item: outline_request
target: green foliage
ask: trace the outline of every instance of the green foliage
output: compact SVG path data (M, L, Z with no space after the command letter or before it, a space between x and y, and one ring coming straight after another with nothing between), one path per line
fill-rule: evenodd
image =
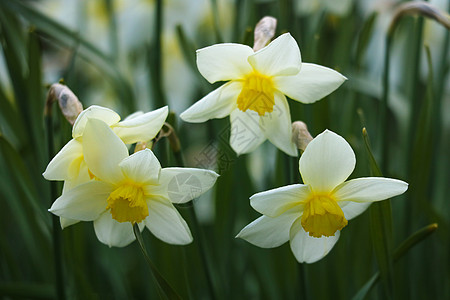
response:
M74 27L51 14L50 1L0 1L0 226L0 297L7 299L58 299L56 267L60 266L67 299L156 299L158 294L169 299L347 299L448 299L450 295L450 213L448 209L450 148L448 70L450 41L449 32L431 37L426 18L405 16L396 26L395 34L386 38L381 19L390 17L386 11L363 12L363 5L356 1L345 16L321 9L302 15L297 14L296 1L215 1L205 1L208 15L197 27L191 24L201 16L178 11L172 0L156 1L155 7L138 7L151 21L151 27L133 32L142 41L138 46L124 45L120 35L125 26L120 21L124 15L116 1L90 1L103 8L101 16L94 16L86 1L77 1L79 27ZM357 154L357 166L351 177L384 176L402 179L410 183L408 192L400 197L372 205L370 211L352 220L342 232L341 239L325 258L311 265L298 265L287 244L274 249L260 249L234 236L247 224L259 215L249 206L249 197L255 193L300 181L297 158L290 159L266 142L257 152L237 157L228 144L230 131L228 118L200 124L187 124L176 118L180 112L215 88L202 78L196 67L195 50L221 41L252 44L252 28L265 14L278 18L277 35L288 30L298 41L304 62L317 63L337 70L349 78L341 88L317 103L305 105L289 100L292 119L305 121L313 137L327 128L345 137ZM49 146L43 115L47 86L65 76L84 105L98 104L117 109L123 117L137 109L146 110L168 104L176 115L169 121L178 132L187 167L216 168L220 174L214 190L194 201L195 212L183 205L176 206L193 230L194 243L183 247L165 244L145 230L134 243L124 248L108 248L97 240L91 223L79 223L61 231L47 210L54 200L50 185L41 175L48 163L48 151L58 151L70 139L71 129L54 104L51 127L54 138ZM106 15L108 47L89 37L82 25L100 18ZM167 140L160 140L154 149L164 166L182 165L181 152L172 154ZM203 153L214 151L218 163L200 164ZM169 76L180 71L182 65L186 67L186 76L180 81ZM185 79L191 90L176 93ZM145 264L139 246L151 260L151 267ZM54 247L55 230L60 236L59 249ZM367 129L362 136L359 118ZM170 18L177 13L184 17L175 21ZM369 145L367 130L371 134L373 149ZM174 44L176 56L167 49ZM60 194L62 184L53 185ZM61 259L56 259L55 251L61 251Z

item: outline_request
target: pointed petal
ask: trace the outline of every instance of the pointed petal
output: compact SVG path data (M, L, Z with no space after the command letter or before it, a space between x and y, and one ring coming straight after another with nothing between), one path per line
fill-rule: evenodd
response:
M360 203L354 202L348 201L350 202L341 202L343 201L339 202L338 203L344 213L344 217L348 220L350 220L356 217L362 213L370 206L371 202Z
M210 119L226 117L235 109L237 98L242 89L242 83L237 81L232 81L225 84L210 93L194 104L181 114L180 117L183 121L197 123L204 122Z
M258 51L249 57L248 60L254 69L263 74L271 76L288 75L295 75L301 70L301 57L299 48L296 41L289 33L285 33L274 40L267 46Z
M302 211L302 202L308 199L311 194L310 186L299 184L293 184L255 194L250 197L250 204L255 210L269 217L276 217L294 207L299 207L299 210Z
M266 140L266 138L261 130L259 123L259 116L257 112L250 110L244 112L236 108L230 115L231 128L230 137L230 144L233 149L238 155L251 152L255 149L262 143Z
M155 198L153 197L148 199L149 215L144 221L147 228L159 239L167 243L177 245L183 245L191 243L193 239L188 226L185 221L171 203L167 200L160 198Z
M408 184L403 181L395 179L379 177L371 177L367 178L358 178L343 183L336 188L334 192L337 201L369 202L381 201L404 193L408 188Z
M151 184L149 183L157 184L160 170L161 166L157 158L150 149L144 149L146 150L139 151L126 158L120 162L119 166L126 177L134 182L144 184Z
M223 81L242 78L243 75L250 73L252 69L246 59L255 52L250 47L245 45L229 43L221 44L214 45L197 50L197 66L201 74L205 78L211 83L218 81Z
M45 179L50 180L67 180L72 179L77 176L79 171L77 167L82 159L83 154L82 149L82 145L78 140L72 139L60 150L50 162L47 167L43 175Z
M306 148L300 159L299 166L301 175L305 184L309 184L315 192L330 192L338 185L345 181L354 169L356 162L355 156L353 150L344 138L329 130L325 130L310 142Z
M277 92L274 94L275 98L275 104L273 113L266 114L260 118L260 125L261 129L268 140L278 148L287 154L291 156L297 157L298 153L296 145L292 142L292 125L289 107L285 97L283 94Z
M55 201L49 211L58 216L71 219L85 221L91 221L97 218L107 207L107 199L113 190L113 185L99 181L91 181L74 188L64 193L57 199Z
M84 130L88 119L96 119L100 120L104 122L109 126L116 123L120 121L120 117L117 113L110 109L99 106L93 105L88 108L82 111L76 120L73 127L72 134L73 138L77 138L83 135Z
M250 223L239 232L236 238L241 238L261 248L272 248L280 246L289 240L289 231L293 222L299 217L300 213L295 209L273 218L266 216L262 216Z
M274 78L276 88L292 99L304 103L313 103L325 97L338 88L347 78L336 71L316 64L303 63L301 70L299 73L293 76L279 76Z
M333 247L338 240L340 235L340 231L337 231L334 236L317 238L309 236L309 234L305 232L301 224L301 218L298 218L293 224L290 230L290 246L292 251L298 262L303 263L313 263L321 259L327 255Z
M145 192L146 194L159 195L170 200L172 203L185 203L193 199L198 197L210 189L214 184L219 176L216 172L209 170L193 168L162 168L160 174L158 186L149 186Z
M133 225L129 222L123 222L121 223L113 219L111 214L109 211L105 211L99 218L94 221L94 227L96 235L100 242L104 243L110 247L123 247L128 245L135 240L135 236L133 230Z
M81 221L78 220L70 219L62 217L60 217L60 221L61 229L63 229L75 224Z
M139 141L144 142L148 141L152 139L157 135L164 123L167 117L168 113L168 107L166 106L159 109L131 118L126 119L123 121L112 125L111 127L116 134L120 137L125 144L130 144L135 143Z
M118 165L124 159L128 156L128 150L125 145L120 139L110 128L107 124L102 121L95 119L89 119L86 125L86 128L83 135L83 150L84 158L89 169L94 175L102 180L112 183L116 183L123 179L123 175L121 170Z

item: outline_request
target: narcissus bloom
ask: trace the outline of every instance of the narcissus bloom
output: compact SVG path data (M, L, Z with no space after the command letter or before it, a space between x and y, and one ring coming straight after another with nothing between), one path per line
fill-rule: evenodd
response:
M339 73L323 66L301 62L300 49L291 34L287 33L278 37L267 46L256 52L246 45L228 43L215 45L201 49L197 51L197 65L200 72L210 83L221 81L229 81L200 100L180 115L184 121L197 123L206 121L210 119L230 116L231 128L230 144L237 154L249 153L267 139L284 152L293 156L297 156L297 150L291 139L291 120L289 107L285 95L303 103L312 103L326 96L339 87L347 79Z
M117 113L110 109L94 105L81 112L74 124L72 131L72 135L73 139L64 146L49 163L43 175L48 180L63 180L67 183L65 188L70 188L93 178L93 175L87 167L83 154L83 145L82 141L85 128L88 119L96 119L101 120L108 124L125 144L131 144L140 141L148 141L154 138L163 125L167 117L168 111L168 106L144 114L140 113L135 113L124 120L120 122L120 117Z
M121 247L128 245L135 239L132 228L132 224L138 224L142 231L145 226L158 238L170 244L188 244L193 240L187 224L175 208L172 203L184 203L202 194L212 187L218 176L215 172L201 169L185 168L161 168L159 162L150 149L139 151L129 156L127 147L106 123L97 119L89 119L85 124L85 128L82 140L83 156L89 170L96 178L92 180L65 191L53 204L49 211L56 215L70 219L84 221L94 221L94 229L99 240L106 245Z
M154 138L160 130L167 118L168 110L168 106L146 113L136 112L122 121L119 115L112 110L104 107L93 105L81 112L77 118L72 129L72 139L58 152L48 165L43 175L47 180L64 180L64 190L70 189L78 185L93 179L94 175L88 168L84 159L83 153L82 138L88 118L98 119L103 121L110 126L117 135L121 138L124 143L129 144L135 143L141 141L145 142ZM61 218L61 227L64 228L78 222L65 218Z
M291 249L298 262L314 263L324 257L332 248L339 238L340 230L346 226L348 221L365 211L372 202L384 200L403 193L407 190L408 184L400 180L380 177L361 178L345 181L353 171L356 163L355 155L349 144L340 136L330 131L326 130L311 141L300 158L299 167L304 184L294 184L255 194L250 198L252 207L264 215L245 227L237 236L259 247L268 248L277 247L290 240Z

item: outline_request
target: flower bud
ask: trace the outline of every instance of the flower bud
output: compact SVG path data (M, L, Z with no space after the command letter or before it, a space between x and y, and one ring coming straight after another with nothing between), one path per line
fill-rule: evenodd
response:
M76 119L83 109L82 105L75 94L66 86L58 83L51 85L47 97L47 101L46 105L45 114L50 114L51 108L52 103L57 100L62 113L69 123L73 126Z
M274 18L270 16L266 16L261 19L257 24L254 31L254 44L253 49L255 52L263 48L268 44L275 34L275 32L277 24L277 20Z
M301 151L305 151L306 147L313 139L313 138L309 132L307 126L304 122L300 121L296 121L292 123L292 140Z

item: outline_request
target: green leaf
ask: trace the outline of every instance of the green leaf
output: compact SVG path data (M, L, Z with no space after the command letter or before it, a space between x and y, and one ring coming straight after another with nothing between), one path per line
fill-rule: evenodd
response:
M38 31L47 35L64 46L71 48L76 46L78 55L82 58L91 63L99 69L101 73L111 80L112 84L122 99L126 99L127 108L130 112L134 110L134 97L130 83L124 78L115 64L112 58L106 55L93 45L85 40L76 32L71 30L45 15L39 11L26 4L19 1L14 1L8 0L6 1L0 1L0 7L11 14L15 15L19 14L36 27Z
M51 285L43 284L14 283L0 283L0 296L7 297L19 298L36 299L55 299L54 289Z
M388 299L394 299L394 276L392 250L392 216L390 203L389 199L372 204L370 211L371 227L371 232L375 253L379 267L385 294ZM367 130L364 127L363 134L365 145L369 158L371 172L373 176L383 176L374 158L370 148Z
M357 66L360 66L370 40L371 39L374 28L375 22L377 19L378 13L374 11L364 23L359 35L356 51L356 58L355 58Z
M396 262L402 257L411 249L416 245L427 238L430 235L436 231L439 226L435 223L426 226L412 234L412 235L402 242L400 246L395 250L393 256L394 262ZM365 299L370 291L378 281L380 277L380 273L376 272L364 285L351 300L361 300Z

